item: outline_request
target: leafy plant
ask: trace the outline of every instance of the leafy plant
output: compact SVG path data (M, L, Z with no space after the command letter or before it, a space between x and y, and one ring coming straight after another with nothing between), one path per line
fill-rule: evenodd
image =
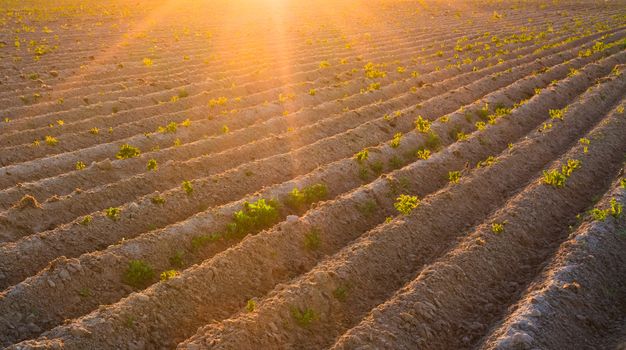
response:
M417 131L422 133L426 133L430 132L431 122L425 119L420 115L418 115L418 117L415 121L415 127Z
M449 182L454 184L459 183L461 176L461 175L460 171L450 171L448 174L448 178Z
M394 206L402 215L409 215L412 210L416 208L419 204L419 200L417 196L413 196L402 194L396 198L396 203L395 201Z
M566 111L566 109L550 109L549 111L549 115L551 119L556 120L562 120L564 119L564 115Z
M75 165L75 169L78 170L82 170L86 168L86 164L85 163L81 161L77 161Z
M583 153L588 153L588 147L590 143L590 140L587 138L581 138L579 141L579 142L583 147Z
M598 208L594 208L590 210L589 213L594 220L597 221L605 221L608 216L609 212L609 210L603 210Z
M626 178L622 178L620 181L620 186L622 189L626 189Z
M227 225L227 232L229 235L240 236L262 229L269 227L278 221L279 217L278 208L278 202L271 200L260 199L253 203L245 202L242 210L236 212L233 216L233 221Z
M140 151L139 149L128 144L124 144L120 146L120 149L116 155L117 160L118 159L127 159L139 156L141 152Z
M615 198L612 198L610 202L610 213L614 218L618 219L620 215L621 216L623 210L623 206L622 204L617 202Z
M324 199L328 196L328 189L326 185L321 183L308 186L304 187L302 190L295 188L290 192L285 200L285 205L295 210L301 211L308 208L312 204L316 202L320 201Z
M105 214L110 220L116 221L120 219L121 215L121 208L117 207L110 207L104 210Z
M504 232L504 227L505 223L498 223L494 222L493 224L492 222L491 228L492 232L496 234L500 234Z
M165 198L160 195L156 195L150 199L153 204L156 204L161 205L165 203Z
M581 167L582 162L579 160L569 159L566 164L562 165L561 171L554 169L550 171L543 171L543 183L547 184L557 188L561 188L565 186L566 180L572 175L573 171Z
M363 149L363 150L357 153L356 152L355 158L357 161L357 162L361 163L366 160L367 160L369 156L369 152L368 149Z
M486 160L478 162L477 166L476 167L478 168L491 166L497 162L497 159L493 156L488 156Z
M256 307L256 303L255 300L251 299L249 299L246 304L246 308L245 306L246 311L250 313L251 312L255 311Z
M44 140L47 145L54 146L58 144L58 139L52 136L45 136Z
M193 192L193 187L191 182L187 180L184 180L182 183L182 187L185 192L187 195L191 195Z
M157 161L155 159L151 159L147 162L147 166L146 166L148 170L152 170L153 171L157 170L158 164L157 166Z
M402 133L396 133L393 138L389 143L392 148L396 148L400 146L400 142L402 138Z
M127 284L136 288L141 288L147 286L154 277L155 273L152 267L148 264L142 260L131 260L128 265L123 277L123 282Z
M297 324L302 327L308 327L311 323L317 319L317 315L315 314L314 310L310 308L306 308L302 310L296 307L291 307L291 313Z
M173 270L168 270L161 272L160 276L160 280L163 281L165 281L173 278L179 275L180 274L178 271L171 269Z
M81 225L86 226L90 223L92 222L93 218L91 215L87 215L83 217L83 218L80 222Z
M420 159L425 160L429 159L431 155L431 151L427 149L419 149L416 153L417 158Z

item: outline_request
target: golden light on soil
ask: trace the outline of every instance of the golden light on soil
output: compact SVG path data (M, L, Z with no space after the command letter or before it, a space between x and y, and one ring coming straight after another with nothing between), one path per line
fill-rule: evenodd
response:
M8 0L0 2L0 321L0 346L10 349L362 349L543 349L618 348L625 343L626 239L624 156L626 149L626 1L573 1L297 0L103 0Z

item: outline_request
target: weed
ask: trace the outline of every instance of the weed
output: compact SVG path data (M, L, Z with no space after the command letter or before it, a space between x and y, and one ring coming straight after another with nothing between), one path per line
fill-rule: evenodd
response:
M110 219L114 221L118 221L120 219L121 215L121 208L117 207L110 207L106 209L105 208L104 212L106 216Z
M589 213L593 219L593 220L598 221L605 221L609 213L609 210L603 210L598 208L594 208L590 210Z
M309 250L318 250L321 244L321 239L319 229L315 228L314 228L304 235L304 247Z
M81 225L86 226L90 224L92 222L93 218L91 215L87 215L83 217L83 218L80 222Z
M162 205L165 203L165 198L159 195L156 195L150 199L153 204Z
M120 146L120 149L116 155L117 160L118 159L127 159L139 156L140 155L140 151L138 148L131 146L128 144L124 144Z
M402 215L409 215L412 210L416 208L419 204L419 200L417 196L413 196L402 194L396 198L396 203L395 201L394 206Z
M590 143L590 140L587 138L581 138L579 141L579 142L583 147L583 153L588 153L588 147Z
M147 163L147 166L146 166L148 170L156 171L158 166L157 163L158 162L154 159L150 159Z
M295 210L301 211L308 208L312 204L316 202L320 201L324 199L328 196L328 187L324 184L320 183L305 187L301 190L297 188L295 188L292 190L284 201L287 206Z
M253 203L245 202L243 206L243 209L234 213L232 222L227 225L227 232L229 235L240 236L262 229L269 227L278 221L279 217L278 208L278 202L271 200L260 199Z
M402 138L402 133L396 133L393 138L390 142L389 145L393 148L397 148L400 146L400 142Z
M368 149L363 149L363 150L357 153L356 152L355 159L358 161L356 162L362 163L366 160L367 160L369 156L369 152Z
M78 292L79 296L84 297L82 298L90 297L92 295L92 291L88 288L86 287L82 287Z
M44 140L47 145L52 146L56 146L58 143L59 142L58 139L52 136L45 136Z
M460 171L450 171L448 174L448 179L450 183L455 184L459 183L461 176L461 175Z
M623 206L622 204L617 202L615 198L612 198L610 202L610 215L617 219L618 218L621 216L623 210Z
M419 160L420 159L426 160L430 158L431 154L431 151L427 149L421 149L416 152L416 155Z
M420 115L418 115L418 117L415 121L415 127L417 131L422 133L426 133L430 132L431 122L425 119Z
M165 281L173 278L179 275L180 274L178 271L171 269L173 270L168 270L161 272L160 276L160 280L163 281Z
M476 167L478 168L491 166L497 162L497 159L493 156L488 156L486 160L478 162L477 166Z
M124 274L123 278L123 282L127 284L136 288L141 288L147 286L154 277L155 273L152 267L148 264L142 260L131 260L128 265L127 269Z
M304 327L308 327L311 323L317 319L317 315L315 314L314 310L310 308L306 308L302 310L296 307L291 307L291 314L294 319L299 326Z
M622 189L626 189L626 178L622 178L620 181L620 186Z
M246 308L245 306L246 311L250 313L256 310L256 304L255 300L251 299L249 299L246 304Z
M389 161L389 164L390 168L395 169L399 168L404 164L402 160L398 157L397 156L393 156Z
M494 222L493 224L492 222L491 228L492 232L496 234L500 234L504 232L504 227L505 223L498 223Z
M193 192L193 187L191 182L187 180L184 180L182 183L182 187L185 192L187 195L191 195Z
M549 115L552 120L563 120L565 115L566 109L559 109L553 110L555 109L550 109L549 111Z

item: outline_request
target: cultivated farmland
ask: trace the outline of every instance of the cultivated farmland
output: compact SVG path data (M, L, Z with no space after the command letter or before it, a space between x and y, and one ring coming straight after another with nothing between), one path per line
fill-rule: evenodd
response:
M16 349L626 349L626 176L626 0L591 1L279 0L82 0L4 0L0 6L0 347Z

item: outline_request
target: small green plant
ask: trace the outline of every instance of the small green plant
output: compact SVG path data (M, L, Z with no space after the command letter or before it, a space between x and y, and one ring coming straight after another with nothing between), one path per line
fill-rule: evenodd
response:
M401 134L403 133L396 133L393 138L389 143L392 148L398 148L400 145L401 140L403 135Z
M488 156L485 160L478 162L476 167L479 168L484 167L488 167L496 163L497 161L497 159L493 156Z
M590 144L590 140L587 138L581 138L579 141L579 142L583 147L583 153L588 153L588 147Z
M304 247L309 250L316 250L320 248L321 242L320 232L318 228L314 228L304 235Z
M157 132L162 133L174 133L177 131L178 125L177 123L172 121L165 126L159 126L157 130Z
M285 205L295 210L301 211L307 209L312 204L320 201L324 199L328 196L328 189L326 185L321 183L308 186L304 187L302 190L295 188L289 193L287 197L284 201Z
M450 183L455 184L459 183L461 176L461 172L459 171L450 171L448 174L448 179Z
M84 298L90 297L92 294L92 293L91 289L87 288L88 287L84 287L80 289L78 293L79 295L80 296Z
M245 202L243 206L243 209L233 214L233 221L227 225L227 233L232 236L240 237L249 233L269 227L279 220L278 203L274 200L270 200L260 199L253 203Z
M151 159L147 162L147 166L146 166L148 170L152 170L153 171L157 170L158 164L157 166L157 161L155 159Z
M620 186L622 189L626 189L626 178L622 178L620 181Z
M85 163L81 161L77 161L75 165L75 169L78 170L82 170L86 168L86 164Z
M160 195L156 195L151 198L151 201L153 204L162 205L165 203L165 198Z
M104 210L105 214L110 220L116 221L120 219L121 215L121 208L117 207L110 207Z
M81 225L86 226L90 224L92 222L93 218L91 215L87 215L83 217L83 218L80 222Z
M555 109L550 109L549 111L549 115L552 120L563 120L565 115L566 109L559 109L553 110Z
M617 219L618 218L621 216L623 210L623 206L620 202L619 204L615 198L612 198L610 202L610 215Z
M256 304L255 300L251 299L249 299L246 304L246 306L245 308L248 313L254 312L256 308Z
M173 278L179 275L179 272L175 270L171 269L173 270L169 270L163 271L160 275L160 279L161 281L165 281Z
M431 123L430 121L425 119L420 115L418 115L418 117L415 121L415 127L417 131L423 133L427 133L430 131Z
M603 210L598 208L594 208L590 210L589 213L593 219L593 220L598 221L605 221L608 216L609 212L609 210Z
M456 141L466 141L468 139L468 135L463 132L464 131L458 131L455 137Z
M357 161L357 162L361 163L368 159L369 155L369 153L368 149L363 149L363 150L357 153L356 152L355 158Z
M429 159L431 155L431 151L427 149L419 149L416 153L416 157L419 159L425 160Z
M491 228L492 232L496 234L500 234L504 232L504 227L505 223L497 223L495 222L491 224Z
M154 277L155 273L152 267L148 264L142 260L131 260L128 265L123 277L123 282L127 284L136 288L141 288L147 286Z
M117 160L118 159L127 159L139 156L141 152L140 151L139 149L128 144L124 144L120 146L120 149L116 155Z
M413 196L402 194L397 197L394 206L401 214L405 215L409 215L412 210L416 208L419 204L419 200L417 196Z
M96 127L94 127L90 129L89 132L90 134L94 135L98 135L99 133L99 129Z
M46 144L50 146L54 146L58 144L58 139L52 136L45 136L44 140Z
M308 327L311 323L317 319L317 315L315 314L314 310L310 308L306 308L302 310L296 307L291 307L291 313L297 324L302 327Z
M566 181L576 169L580 168L582 163L581 160L569 159L566 164L562 165L561 171L555 169L548 171L543 171L543 182L556 188L561 188L565 186Z
M187 195L191 195L193 192L193 187L191 182L187 180L186 180L182 182L182 187L183 189Z

